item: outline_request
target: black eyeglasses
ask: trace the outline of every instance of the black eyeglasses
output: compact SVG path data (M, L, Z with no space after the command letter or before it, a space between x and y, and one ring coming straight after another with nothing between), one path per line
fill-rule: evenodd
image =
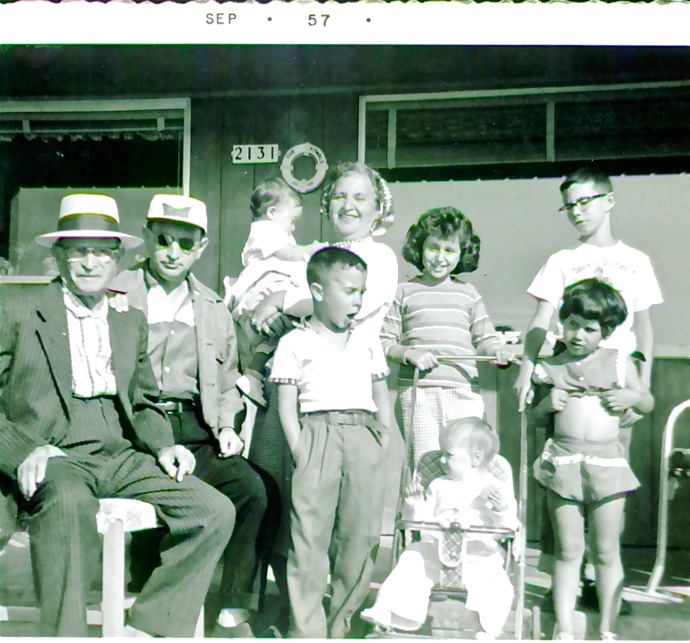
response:
M612 193L603 193L599 194L580 198L573 202L564 204L563 206L558 209L559 213L566 213L571 212L577 207L585 209L594 201L601 198L609 196Z
M159 234L156 239L157 245L162 248L169 248L175 242L177 242L181 250L188 253L192 251L198 245L198 241L193 238L185 237L181 238L177 238L167 234Z

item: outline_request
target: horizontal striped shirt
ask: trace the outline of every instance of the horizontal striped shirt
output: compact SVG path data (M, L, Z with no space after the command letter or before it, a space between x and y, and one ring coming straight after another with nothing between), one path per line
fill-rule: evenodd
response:
M429 286L422 283L417 278L398 286L396 297L385 318L381 335L382 342L386 355L410 347L429 351L438 356L457 356L492 355L502 343L489 317L481 297L473 285L454 279L439 285ZM455 363L444 362L435 368L420 374L419 386L457 387L478 391L478 374L476 363L470 360L463 360ZM413 366L402 364L399 374L399 382L404 385L412 384Z

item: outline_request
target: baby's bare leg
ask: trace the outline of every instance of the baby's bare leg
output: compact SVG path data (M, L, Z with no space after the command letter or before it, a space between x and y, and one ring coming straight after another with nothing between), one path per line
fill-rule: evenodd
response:
M548 499L555 539L555 556L553 578L553 584L554 608L559 632L575 634L574 623L574 613L579 586L580 568L584 551L584 509L582 504L574 501L565 499L550 491Z

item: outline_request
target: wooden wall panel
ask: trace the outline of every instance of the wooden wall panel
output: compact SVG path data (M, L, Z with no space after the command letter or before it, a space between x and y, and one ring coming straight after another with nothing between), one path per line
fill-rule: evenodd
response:
M196 265L194 272L203 282L213 288L218 287L218 258L221 246L217 242L220 232L220 223L219 214L221 203L221 175L223 148L221 138L217 135L221 130L221 114L222 102L217 99L207 99L205 100L193 100L191 110L191 156L190 179L190 196L198 198L205 202L207 206L209 227L208 234L211 241L204 255Z
M249 212L249 202L254 186L254 165L233 164L231 156L232 147L236 144L250 144L268 142L262 137L257 141L256 129L262 115L257 113L257 99L223 100L222 119L222 128L217 132L223 148L223 159L220 175L220 186L222 197L219 212L221 221L219 237L216 244L220 276L237 276L241 269L241 252L247 237L251 220Z
M246 239L251 221L249 199L256 185L273 176L280 176L280 164L234 165L231 158L232 146L236 144L278 144L282 156L294 145L308 142L322 148L330 165L341 160L355 160L357 132L357 97L307 96L265 97L194 100L192 107L192 167L191 194L206 201L209 211L210 244L196 271L200 278L214 288L219 288L224 275L237 276L241 269L241 251ZM317 239L325 238L320 213L320 189L304 195L304 214L294 231L298 243L307 243ZM295 166L296 174L310 170L309 162Z

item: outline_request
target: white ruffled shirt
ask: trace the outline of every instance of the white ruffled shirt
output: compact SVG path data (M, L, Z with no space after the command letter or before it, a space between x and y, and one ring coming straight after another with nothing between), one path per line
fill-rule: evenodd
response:
M110 342L108 319L108 302L105 296L91 309L86 306L68 290L63 287L63 297L66 308L72 373L72 389L74 397L89 398L104 395L116 395L116 381L112 366L112 350Z

